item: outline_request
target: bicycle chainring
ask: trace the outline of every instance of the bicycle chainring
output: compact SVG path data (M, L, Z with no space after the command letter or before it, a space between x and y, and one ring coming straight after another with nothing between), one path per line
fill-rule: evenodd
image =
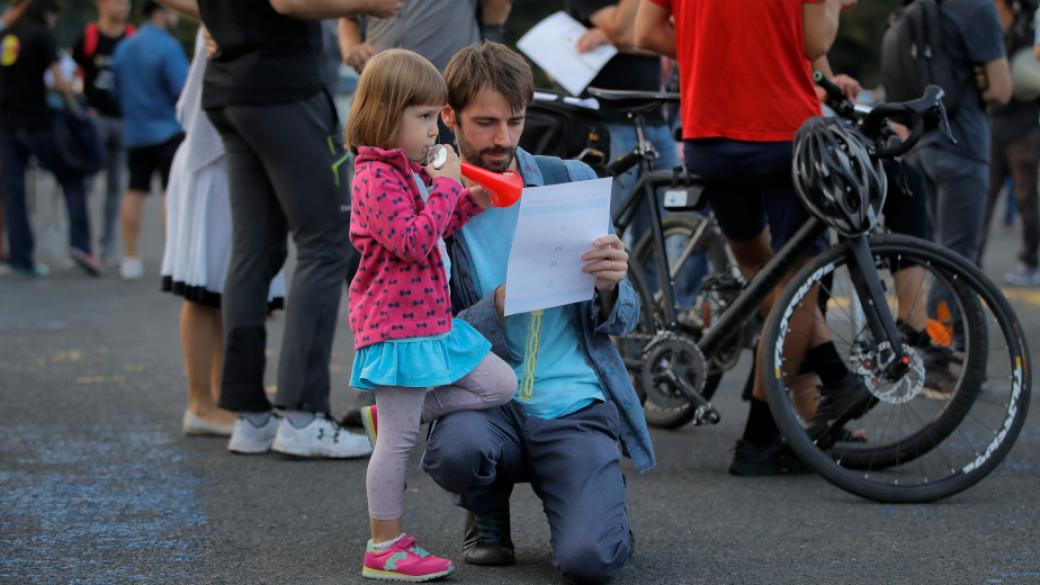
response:
M693 339L673 332L661 332L645 346L642 354L643 360L640 380L642 387L647 393L650 401L661 407L675 407L688 404L687 391L701 393L705 384L707 370L705 357Z

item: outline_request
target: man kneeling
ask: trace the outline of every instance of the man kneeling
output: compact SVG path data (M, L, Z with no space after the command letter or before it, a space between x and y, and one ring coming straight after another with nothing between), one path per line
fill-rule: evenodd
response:
M595 297L590 301L503 318L507 262L520 205L491 209L470 221L451 242L453 304L458 313L492 342L494 351L514 368L521 383L516 397L508 404L493 409L452 413L433 423L424 460L424 469L468 511L464 559L470 564L501 565L513 563L513 546L509 536L509 498L515 483L530 482L546 511L556 566L566 578L583 584L608 581L628 559L633 547L625 505L625 484L620 464L622 448L642 473L654 466L654 454L641 406L621 358L608 336L628 333L636 324L640 310L636 294L627 280L627 253L617 236L605 235L590 243L583 270L596 276ZM593 179L595 175L584 163L531 155L517 147L524 126L525 112L533 97L532 70L520 56L502 45L484 42L459 51L444 70L450 99L443 113L444 123L454 131L463 160L494 171L518 171L528 186Z

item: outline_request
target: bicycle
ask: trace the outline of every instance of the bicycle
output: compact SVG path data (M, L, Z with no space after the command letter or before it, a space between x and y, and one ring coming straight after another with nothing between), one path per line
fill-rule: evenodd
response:
M698 338L743 287L745 283L729 252L722 234L710 213L703 214L705 201L700 198L704 187L681 167L656 171L653 166L658 156L653 144L647 139L644 113L660 109L664 103L678 103L679 95L675 93L628 92L636 101L630 104L618 103L618 93L589 87L589 93L627 115L632 122L637 139L634 149L608 164L605 169L608 176L618 176L637 166L640 176L611 217L618 236L623 237L634 224L641 204L656 199L657 191L663 190L662 207L671 213L664 217L656 204L649 212L649 231L635 241L630 254L629 277L643 300L643 308L637 329L616 342L643 403L648 423L655 427L673 429L692 422L697 425L718 422L719 414L708 404L725 372L735 367L743 349L752 347L761 323L749 322L732 342L714 355L701 394L706 401L693 403L673 386L644 379L644 347L658 334L659 324L667 324L677 335ZM681 302L674 287L657 287L657 274L668 274L672 283L684 273L692 259L699 254L706 258L707 270L693 298Z
M970 262L932 243L911 237L871 233L877 218L844 233L837 245L805 263L781 292L762 330L761 374L772 413L788 446L809 466L837 487L865 498L885 502L924 502L949 497L977 483L995 468L1011 448L1025 419L1031 389L1030 360L1019 322L997 287ZM813 215L760 272L727 302L710 326L702 329L679 321L672 278L660 279L659 295L647 287L637 258L630 259L630 277L646 313L640 324L641 334L654 330L651 341L620 339L621 346L642 347L638 364L629 351L625 364L638 369L646 392L662 387L690 404L703 422L718 422L719 416L705 395L711 366L755 316L762 301L800 261L815 240L837 221L834 211L809 205ZM795 345L805 345L791 319L813 290L825 291L827 312L809 324L827 329L851 371L862 378L871 400L830 421L814 421L814 411L821 397L801 383L805 376L794 367ZM926 123L947 129L941 89L932 86L920 100L883 105L860 115L855 126L864 138L872 160L895 158L907 153L925 133ZM949 366L954 385L944 393L925 392L923 349L905 341L892 312L914 311L927 293L942 293L958 315L942 342L963 357ZM638 158L643 173L636 185L649 214L657 274L672 274L654 188L671 184L694 200L704 193L705 182L683 171L652 171L641 135L639 147L626 157ZM633 115L676 97L664 93L589 91L602 102ZM867 437L866 443L848 442L842 431L851 419ZM895 139L887 122L900 122L911 129L905 140ZM904 277L909 267L922 274L908 284ZM624 221L623 211L639 202L633 198L614 215ZM851 308L862 307L862 318Z

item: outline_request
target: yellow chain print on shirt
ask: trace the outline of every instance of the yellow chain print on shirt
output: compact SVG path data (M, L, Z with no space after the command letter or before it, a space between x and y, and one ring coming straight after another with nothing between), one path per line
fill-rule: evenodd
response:
M520 401L529 401L533 394L537 361L537 354L539 349L543 310L535 310L531 314L525 345L522 379L520 386Z
M18 37L14 35L5 35L0 43L0 66L11 66L17 62L20 50L20 43Z

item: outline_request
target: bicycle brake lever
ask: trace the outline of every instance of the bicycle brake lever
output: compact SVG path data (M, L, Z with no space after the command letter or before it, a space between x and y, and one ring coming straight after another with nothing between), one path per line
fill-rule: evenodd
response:
M945 106L941 101L936 106L939 112L940 119L939 121L940 129L953 144L958 144L958 142L954 136L952 130Z

